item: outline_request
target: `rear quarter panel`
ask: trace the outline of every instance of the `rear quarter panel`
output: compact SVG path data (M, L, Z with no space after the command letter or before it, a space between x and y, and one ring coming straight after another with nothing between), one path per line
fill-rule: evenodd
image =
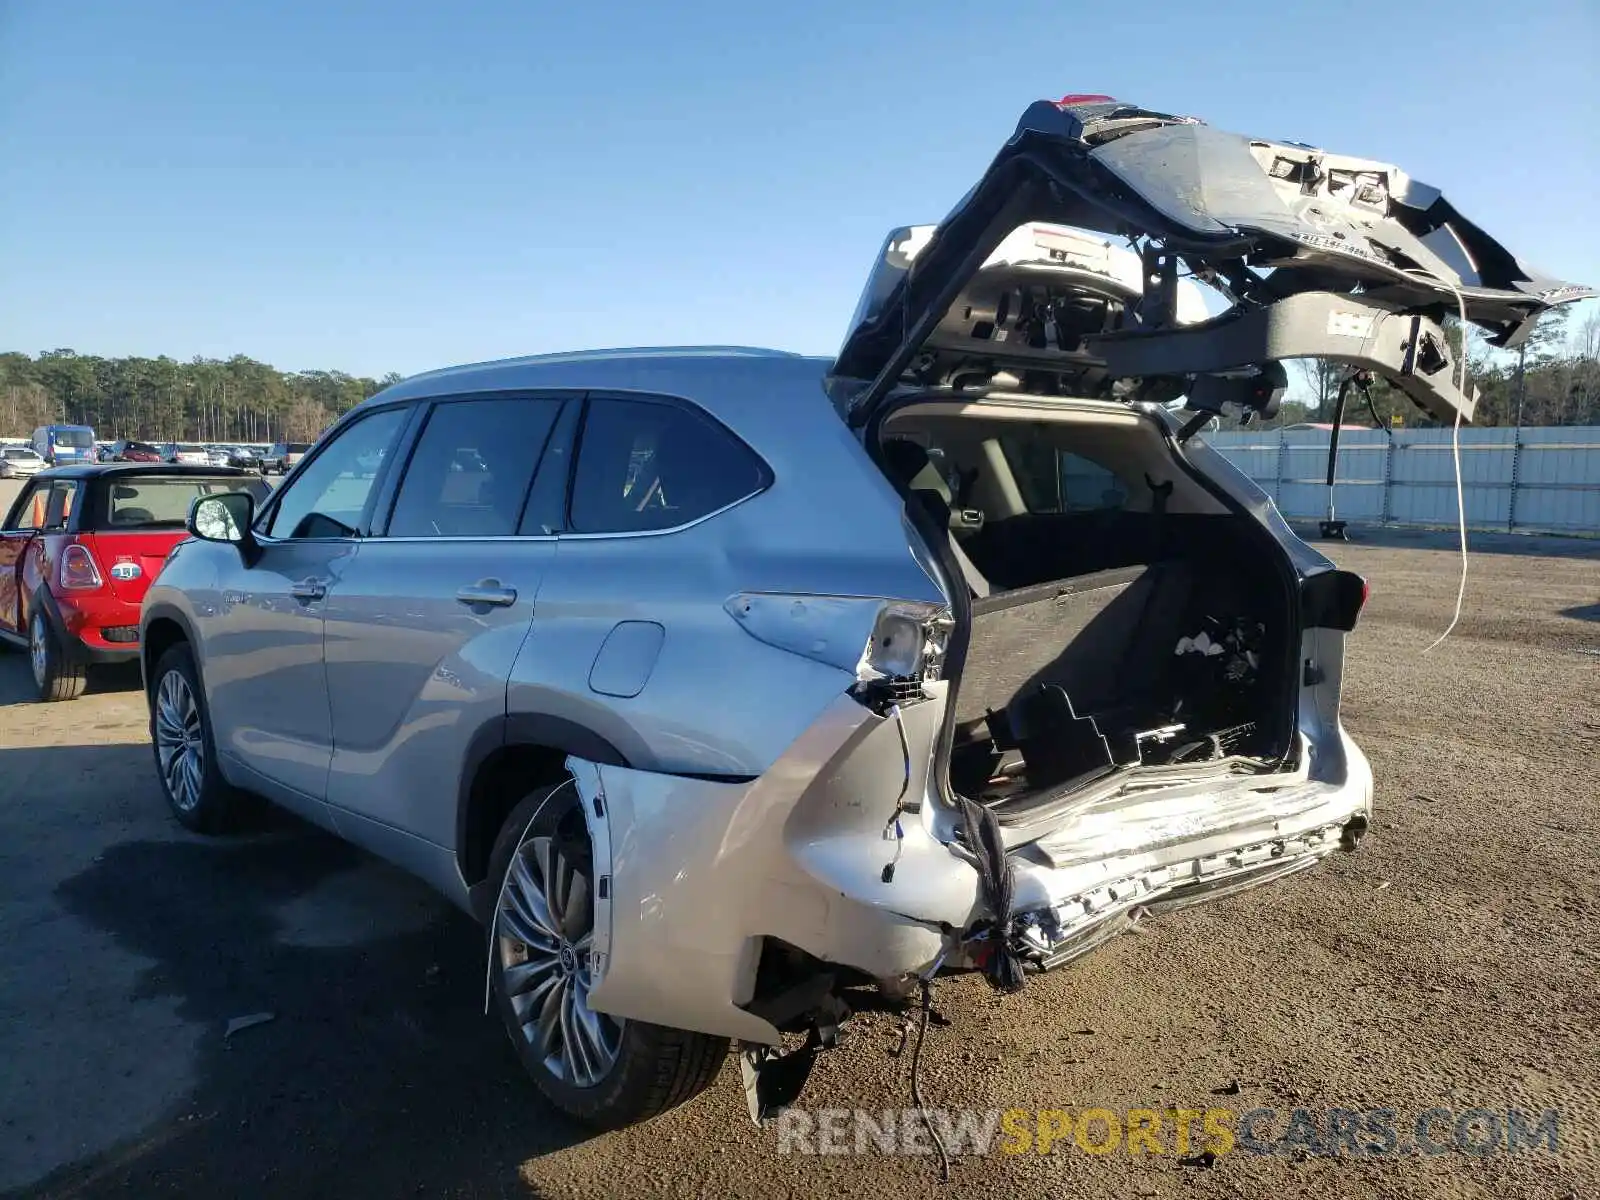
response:
M853 683L854 674L756 641L724 610L724 603L738 592L892 597L943 603L945 597L913 559L902 522L902 502L829 405L817 380L793 380L789 385L708 397L690 395L761 454L774 472L769 490L703 522L675 532L617 537L561 537L541 590L532 629L513 670L508 690L508 712L557 715L605 738L638 770L730 776L758 776ZM636 695L606 695L608 663L597 674L596 661L609 636L624 622L654 623L662 628L653 661L638 668L643 683ZM656 638L627 640L649 648Z

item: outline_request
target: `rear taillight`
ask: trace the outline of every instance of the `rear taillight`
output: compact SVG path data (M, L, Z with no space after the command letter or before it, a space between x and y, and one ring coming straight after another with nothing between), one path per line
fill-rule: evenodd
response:
M62 553L59 568L59 586L64 590L90 590L103 587L104 581L94 557L87 547L78 543L71 543L66 546Z
M1303 625L1308 628L1325 628L1348 631L1353 629L1369 595L1369 586L1365 578L1352 572L1334 569L1304 578L1301 585Z
M767 644L854 673L860 685L888 681L917 684L939 680L953 619L945 606L921 602L862 597L803 594L741 593L729 598L724 608L751 636ZM908 688L908 697L918 689Z

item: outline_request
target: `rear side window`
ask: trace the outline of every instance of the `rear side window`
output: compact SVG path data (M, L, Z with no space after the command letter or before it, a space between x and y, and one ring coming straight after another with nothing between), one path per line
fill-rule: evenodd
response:
M401 482L386 533L392 537L501 536L515 534L528 490L561 406L553 399L509 398L441 403L433 408Z
M667 529L687 524L762 490L767 480L764 465L748 447L707 416L676 405L643 401L601 399L590 402L581 434L570 511L572 530L581 533L625 533Z
M1085 457L1059 449L1039 439L1007 437L1001 439L1002 449L1027 509L1033 513L1071 513L1101 510L1120 510L1126 505L1128 488L1113 472Z

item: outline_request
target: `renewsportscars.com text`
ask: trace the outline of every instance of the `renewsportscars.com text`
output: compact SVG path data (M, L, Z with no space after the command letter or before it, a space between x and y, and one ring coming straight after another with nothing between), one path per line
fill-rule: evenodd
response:
M779 1154L933 1154L935 1131L950 1155L1073 1153L1188 1156L1233 1154L1370 1158L1414 1155L1560 1153L1560 1112L1478 1108L1456 1110L1439 1107L1408 1115L1391 1108L1351 1109L1289 1109L1047 1109L786 1109L775 1122Z

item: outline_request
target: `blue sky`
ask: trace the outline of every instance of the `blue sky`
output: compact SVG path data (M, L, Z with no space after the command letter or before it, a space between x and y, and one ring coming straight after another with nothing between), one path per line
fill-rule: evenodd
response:
M1032 99L1102 91L1235 129L1398 162L1547 273L1598 283L1600 7L1591 0L1453 4L1119 3L810 3L556 4L526 0L427 5L391 2L219 3L0 0L0 349L223 356L242 352L281 367L413 372L455 362L585 346L696 342L747 343L826 353L835 350L882 235L893 225L939 219L977 176Z

